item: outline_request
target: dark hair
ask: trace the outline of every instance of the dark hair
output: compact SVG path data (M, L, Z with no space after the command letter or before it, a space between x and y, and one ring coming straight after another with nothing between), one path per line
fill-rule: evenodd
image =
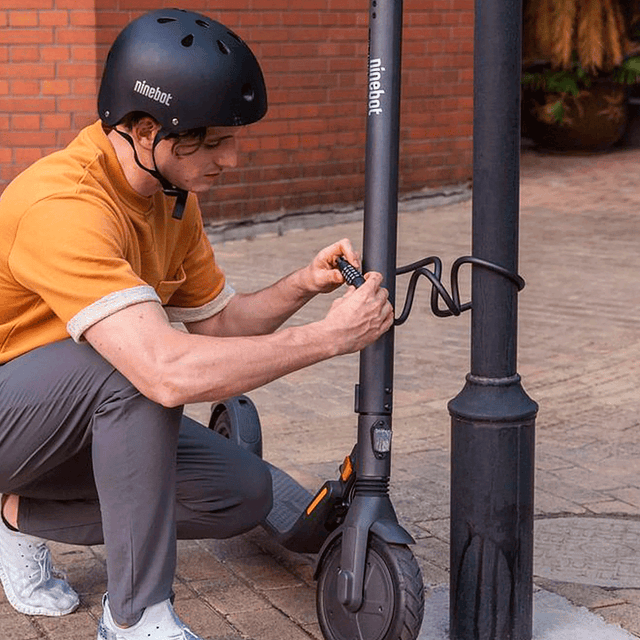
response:
M177 133L171 133L164 138L172 141L172 152L177 155L190 155L198 150L204 142L207 132L207 127L200 127ZM128 114L117 123L130 130L139 122L145 118L150 118L154 123L159 124L152 116L145 112L141 111L135 111ZM182 147L194 147L188 151L180 153Z

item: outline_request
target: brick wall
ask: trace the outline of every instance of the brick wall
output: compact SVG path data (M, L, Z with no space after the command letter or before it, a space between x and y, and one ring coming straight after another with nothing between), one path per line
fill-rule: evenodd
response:
M230 26L251 44L264 69L271 107L266 119L248 128L241 142L241 167L226 174L218 187L202 200L205 214L211 220L240 218L278 210L295 211L332 203L348 203L362 200L363 192L368 1L364 0L191 0L187 3L166 2L165 6L182 6L202 12ZM79 128L96 119L95 98L101 67L110 43L128 21L145 11L162 5L153 0L0 0L0 188L35 159L67 143ZM471 173L473 0L405 0L405 22L403 52L403 98L400 178L402 191L466 181Z

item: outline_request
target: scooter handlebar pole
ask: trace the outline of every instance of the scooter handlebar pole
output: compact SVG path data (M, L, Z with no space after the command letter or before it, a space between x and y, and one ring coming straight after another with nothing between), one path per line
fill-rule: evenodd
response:
M377 271L383 275L383 286L388 290L390 303L395 306L398 191L402 18L403 0L372 0L369 17L370 33L369 40L366 149L365 160L365 186L363 252L364 271ZM361 413L390 415L392 406L394 334L393 328L361 352L358 406Z

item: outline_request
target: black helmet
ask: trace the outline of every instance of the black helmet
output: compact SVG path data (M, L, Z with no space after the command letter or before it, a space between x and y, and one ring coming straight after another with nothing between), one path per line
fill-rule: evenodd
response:
M267 99L264 79L258 62L248 46L227 27L198 13L176 9L160 9L145 14L127 25L113 43L106 62L98 98L99 116L106 125L113 126L134 111L146 112L162 125L162 137L200 127L245 125L258 121L267 112Z

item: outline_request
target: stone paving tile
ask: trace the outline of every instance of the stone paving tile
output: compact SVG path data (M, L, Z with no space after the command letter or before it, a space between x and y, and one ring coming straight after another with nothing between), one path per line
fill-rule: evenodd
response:
M239 640L243 637L240 632L222 616L211 608L207 603L198 599L181 600L177 599L175 605L176 611L182 620L190 626L195 633L200 635L205 640Z
M317 620L315 597L315 590L306 585L288 587L283 589L271 590L268 594L269 601L278 609L284 613L302 627L309 626L315 624Z
M603 617L606 622L613 624L618 624L636 636L640 638L640 607L629 604L621 604L604 607L594 607L594 612Z
M284 568L272 557L272 556L266 555L249 558L228 559L226 564L235 574L240 576L249 582L257 591L266 591L272 589L279 589L290 586L300 586L304 584L302 580Z
M58 618L53 618L38 616L36 624L43 630L45 637L58 638L63 638L66 640L83 640L92 639L96 635L97 625L97 620L88 612L84 610L80 610L71 615Z
M540 515L553 513L574 514L581 514L587 511L586 507L571 501L560 498L556 495L543 491L545 490L535 489L534 507L536 516Z
M627 515L632 514L640 514L640 509L631 505L628 503L617 500L607 500L593 503L585 503L585 508L596 514L623 514Z
M11 640L34 640L43 636L40 630L34 623L34 618L21 615L16 613L12 606L3 600L0 604L0 631L2 639Z
M244 634L250 638L260 640L309 640L309 635L287 616L275 608L272 608L264 611L240 613L229 615L230 622Z
M219 576L215 579L211 579L191 582L190 586L195 592L199 598L208 603L217 611L227 614L241 613L266 609L270 607L270 603L263 595L256 593L246 581L240 579L230 573L226 576Z

